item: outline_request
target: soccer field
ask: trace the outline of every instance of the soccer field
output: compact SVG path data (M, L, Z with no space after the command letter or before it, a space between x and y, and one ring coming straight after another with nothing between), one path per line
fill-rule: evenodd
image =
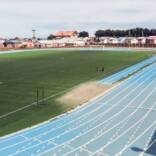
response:
M43 51L27 52L7 54L0 55L0 135L4 135L41 122L56 116L65 112L73 108L66 105L61 104L55 101L56 98L64 93L69 89L81 83L92 80L97 80L112 74L120 70L143 60L151 56L151 53L145 53L137 52L139 53L127 52L116 52L74 51L52 51ZM44 101L44 104L36 105L30 105L36 101L36 92L37 88L44 88L45 92L45 98L52 96L48 100ZM96 67L105 67L105 73L96 72ZM26 108L16 112L16 110L24 107ZM8 115L6 114L15 111L15 113Z

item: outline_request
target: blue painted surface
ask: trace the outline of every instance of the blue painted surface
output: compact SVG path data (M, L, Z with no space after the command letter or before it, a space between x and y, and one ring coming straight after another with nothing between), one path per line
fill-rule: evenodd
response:
M156 61L156 56L155 56L151 57L151 58L141 62L137 64L123 70L108 77L100 81L100 83L105 84L112 84L122 79L127 77L128 75L132 74L137 71L146 66Z
M91 102L87 105L57 119L27 130L20 132L8 137L0 139L0 155L5 156L13 155L22 156L32 156L36 155L47 156L75 156L87 156L91 155L96 156L102 156L105 154L109 156L121 155L126 156L139 156L142 152L145 156L152 155L156 155L156 131L156 65L155 63L145 68L110 91L103 96ZM126 69L124 75L141 67L150 62L155 61L156 57L152 57L152 58ZM113 77L119 77L124 72L119 72ZM117 78L111 78L111 82Z

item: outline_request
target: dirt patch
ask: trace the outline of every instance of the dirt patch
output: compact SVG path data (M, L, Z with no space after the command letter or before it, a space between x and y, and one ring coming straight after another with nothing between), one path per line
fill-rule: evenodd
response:
M82 84L79 85L74 88L70 91L64 95L57 99L57 101L64 104L73 105L75 106L83 104L87 102L93 98L105 92L109 89L113 87L113 85L105 85L97 84L99 83L92 81L94 82L89 82Z

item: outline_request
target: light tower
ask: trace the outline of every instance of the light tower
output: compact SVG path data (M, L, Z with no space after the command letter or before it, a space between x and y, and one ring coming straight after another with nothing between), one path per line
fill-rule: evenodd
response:
M33 38L34 39L36 39L36 30L34 29L32 30Z

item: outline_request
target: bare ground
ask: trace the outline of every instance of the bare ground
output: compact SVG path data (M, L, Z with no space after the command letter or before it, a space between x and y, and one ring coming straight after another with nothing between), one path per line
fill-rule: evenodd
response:
M84 83L77 86L67 93L57 99L58 102L69 105L76 106L81 105L89 101L93 98L103 93L105 93L105 92L113 87L113 85L103 85L96 83L98 82L92 81L90 82Z

